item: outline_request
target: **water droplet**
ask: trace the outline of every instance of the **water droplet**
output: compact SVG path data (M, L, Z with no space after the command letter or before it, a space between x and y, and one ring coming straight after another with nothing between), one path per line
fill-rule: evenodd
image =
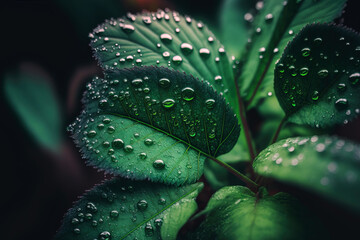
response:
M114 139L112 143L112 147L116 149L120 149L123 148L124 144L124 141L121 139Z
M218 50L218 51L221 55L225 54L225 49L222 47L221 46Z
M165 168L165 164L163 160L159 159L157 161L156 159L153 163L153 167L160 170Z
M317 100L319 99L319 92L318 91L314 91L312 95L312 100L316 101Z
M349 76L349 80L352 85L355 85L359 83L360 77L360 73L354 73Z
M215 76L214 80L217 82L221 81L222 79L223 78L219 75Z
M189 87L185 87L187 88L182 89L182 98L186 101L190 101L194 99L195 95L195 91L191 88Z
M191 44L187 43L182 43L180 47L183 52L187 54L191 53L193 50L193 46Z
M170 57L170 53L166 51L164 52L162 53L164 54L162 54L164 58L166 58Z
M316 145L316 151L319 152L323 152L324 151L326 147L325 144L321 143L320 143Z
M302 76L306 76L308 74L309 70L308 68L304 67L300 69L300 75Z
M124 147L124 151L128 153L129 153L133 152L133 147L131 145L127 145Z
M97 134L97 132L93 130L92 130L88 132L87 135L89 138L92 138L96 136Z
M82 231L78 228L74 228L73 231L75 234L80 234L81 232Z
M327 69L323 69L319 71L317 72L319 73L317 73L320 78L324 78L328 76L328 72L329 73Z
M212 109L213 108L215 104L215 100L213 99L209 99L205 101L206 106L208 109Z
M154 223L156 227L161 227L163 223L163 220L159 218L157 219L156 220L155 218Z
M103 99L99 101L99 107L102 109L104 109L108 107L108 105L109 105L107 100L105 99Z
M337 100L336 99L335 104L336 108L340 110L345 109L348 105L348 100L344 98L341 98Z
M308 57L309 56L311 51L310 48L304 48L300 51L302 52L302 56L304 57Z
M119 212L116 210L112 210L110 213L110 217L113 218L117 218L119 216Z
M133 25L127 24L122 24L121 27L124 32L128 34L134 32L135 28Z
M172 60L174 64L179 65L182 63L182 57L178 55L177 55L173 57Z
M143 82L143 80L141 79L133 79L135 80L131 80L133 81L131 82L133 86L137 86L136 87L141 85Z
M94 213L97 211L97 208L94 203L90 202L88 202L86 206L86 208L90 211Z
M265 16L265 21L269 23L270 22L273 20L273 15L270 13Z
M145 211L147 209L148 205L148 204L146 200L140 200L137 204L137 206L138 210L143 211Z
M210 36L209 38L208 36L208 41L209 43L213 43L214 42L214 38Z
M323 43L322 42L322 38L315 38L314 41L314 43L319 44Z
M346 84L344 83L340 83L337 85L337 89L342 92L344 92L346 89Z
M210 54L210 50L206 48L201 48L199 51L199 53L201 57L208 57Z
M152 139L151 139L148 138L144 140L145 145L150 146L154 144L152 143L154 143Z
M107 129L107 131L110 135L111 134L115 132L115 128L113 126L109 126Z
M160 35L160 39L165 43L170 43L172 40L172 36L170 34L164 33Z
M246 13L244 16L244 20L248 22L252 22L254 18L252 14L250 13Z
M111 236L110 232L106 231L104 231L100 233L99 236L99 240L111 240Z
M171 85L171 81L169 79L165 78L161 78L159 81L159 86L163 88L167 88Z
M165 205L166 201L166 199L164 198L160 198L158 201L159 205Z
M145 24L150 25L152 21L151 22L151 17L149 16L143 16L142 19Z
M147 223L145 227L145 234L148 238L149 237L153 236L154 232L153 227L152 228L151 224Z
M175 105L175 101L172 99L165 99L162 103L162 105L163 107L168 109L173 107Z
M285 69L284 65L281 63L279 63L276 67L278 71L278 72L283 73L284 73Z
M143 152L139 154L139 156L141 160L145 160L147 158L147 154Z

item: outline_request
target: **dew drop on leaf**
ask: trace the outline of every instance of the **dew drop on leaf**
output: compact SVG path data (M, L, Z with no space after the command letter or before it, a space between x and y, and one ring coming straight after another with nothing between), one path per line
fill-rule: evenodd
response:
M175 105L175 101L172 99L165 99L162 103L162 105L163 107L168 109L173 107Z
M159 159L157 161L156 159L153 163L153 167L160 170L165 168L165 164L163 160Z
M180 47L183 52L187 54L191 53L193 50L193 46L191 44L187 43L182 43Z
M112 143L112 147L116 149L120 149L123 148L124 144L124 141L121 139L114 139Z
M171 81L169 79L165 78L161 78L159 81L159 86L163 88L167 88L171 85Z
M214 99L207 99L205 102L206 106L208 109L212 109L214 107L215 101Z
M147 209L148 205L148 204L146 200L140 200L137 204L137 206L138 210L143 211L145 211Z
M99 236L99 240L111 240L111 236L110 232L106 231L104 231L100 233Z
M359 83L360 77L360 73L356 72L358 73L354 73L349 76L349 80L352 85L355 85Z
M201 48L199 51L199 53L201 57L208 57L210 54L210 50L206 48Z
M193 89L189 87L185 87L187 88L182 89L182 98L186 101L190 101L194 99L195 95L195 93Z
M339 99L335 101L335 105L338 110L340 110L345 109L348 105L348 100L345 98L339 98Z
M164 33L160 35L160 39L165 43L170 43L172 40L172 36L170 34Z

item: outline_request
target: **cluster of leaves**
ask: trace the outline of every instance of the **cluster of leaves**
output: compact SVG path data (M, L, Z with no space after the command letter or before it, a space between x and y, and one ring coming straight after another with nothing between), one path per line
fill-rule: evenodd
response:
M273 0L257 2L253 9L249 1L226 0L222 12L222 36L228 50L221 44L203 23L169 10L134 15L129 13L123 18L108 20L94 29L90 36L94 55L104 70L104 78L94 78L88 85L83 99L84 109L79 118L69 127L78 146L89 164L117 176L86 193L66 215L56 239L176 239L179 230L197 210L196 198L203 187L203 183L195 183L205 170L206 179L217 188L224 186L213 195L206 208L194 217L206 216L197 231L188 234L193 239L301 239L323 235L321 224L289 193L268 194L268 178L311 192L359 213L360 190L360 146L332 135L309 135L317 131L325 132L332 126L349 122L359 114L360 58L360 36L352 30L329 23L339 16L346 0ZM257 109L264 119L271 116L272 121L281 123L269 147L260 137L253 141L245 113L252 109ZM230 186L218 176L222 173L215 165L204 164L204 160L217 163L242 180L247 186ZM289 138L276 142L279 132L285 123L296 123L304 136L296 136L297 132L288 131ZM248 166L243 174L230 165L243 162ZM262 131L267 131L264 123Z

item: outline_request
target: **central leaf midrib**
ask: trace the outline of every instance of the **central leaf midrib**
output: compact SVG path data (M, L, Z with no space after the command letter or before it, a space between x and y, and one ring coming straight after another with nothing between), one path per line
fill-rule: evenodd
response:
M123 239L128 236L135 231L140 227L146 223L153 219L160 214L166 210L171 207L176 203L180 201L182 199L186 197L192 193L199 188L197 187L195 188L194 188L187 193L183 195L171 203L167 206L162 209L150 217L151 218L146 219L140 223L127 233L123 236L120 239L120 240Z
M206 156L210 157L214 157L209 153L206 153L203 151L194 146L188 142L178 137L163 130L147 123L137 119L132 118L131 116L127 116L120 114L108 112L103 113L105 114L109 114L117 117L126 118L141 124L145 126L149 127L157 131L167 135L167 136L171 137L176 140L182 142L182 143L187 145L190 147Z

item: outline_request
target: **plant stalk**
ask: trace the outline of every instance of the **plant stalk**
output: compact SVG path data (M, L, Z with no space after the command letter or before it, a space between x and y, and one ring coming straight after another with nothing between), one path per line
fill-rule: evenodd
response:
M252 190L253 192L257 192L259 185L257 184L249 178L232 167L226 163L214 157L208 156L206 156L224 168L235 176L246 184L248 188Z
M287 117L285 116L280 123L271 141L269 145L274 144L277 140L281 130L285 123L286 123Z

